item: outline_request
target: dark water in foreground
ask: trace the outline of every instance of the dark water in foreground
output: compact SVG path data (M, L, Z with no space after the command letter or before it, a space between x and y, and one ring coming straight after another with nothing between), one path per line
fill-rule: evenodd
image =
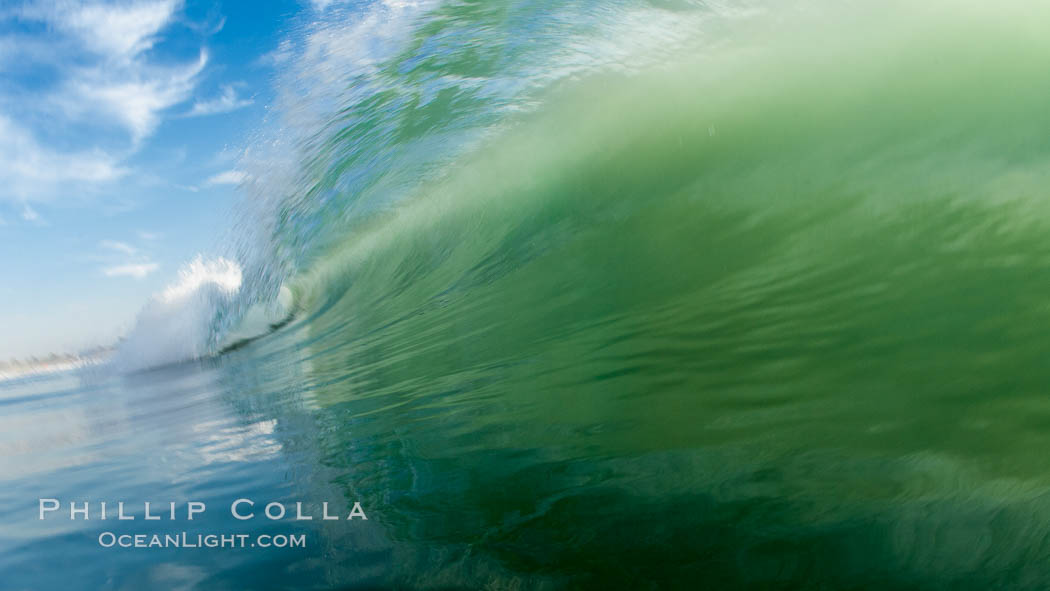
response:
M1029 5L977 6L956 10L915 9L904 16L847 11L771 31L754 24L733 43L691 44L652 67L601 70L527 93L530 108L503 112L516 67L548 38L536 33L500 34L539 17L517 4L496 9L465 3L425 13L401 51L327 100L340 108L302 148L309 156L262 232L287 266L296 317L285 327L222 355L128 374L112 368L0 383L0 581L12 589L272 588L539 589L731 588L966 589L1050 587L1050 384L1048 190L1050 183L1050 49L1046 9ZM102 548L97 538L102 533L305 534L304 548ZM127 502L137 521L37 519L37 498ZM239 497L304 505L314 521L232 520L228 505ZM143 501L179 504L178 520L142 521ZM343 516L359 501L369 520L321 521L321 502ZM441 163L419 155L453 143L462 149ZM187 501L206 502L206 514L187 522ZM248 288L270 276L248 270Z

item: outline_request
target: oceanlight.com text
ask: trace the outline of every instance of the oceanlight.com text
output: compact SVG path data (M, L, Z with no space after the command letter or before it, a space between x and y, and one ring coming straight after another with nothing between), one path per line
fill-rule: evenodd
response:
M191 534L184 532L173 534L116 534L112 532L102 532L98 537L99 545L106 548L187 548L191 549L202 548L210 549L223 548L306 548L306 534L296 534L255 535L247 534Z

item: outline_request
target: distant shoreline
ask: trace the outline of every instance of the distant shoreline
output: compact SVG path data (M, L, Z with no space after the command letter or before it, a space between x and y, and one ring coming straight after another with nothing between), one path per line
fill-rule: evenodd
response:
M113 351L113 347L104 347L85 352L74 354L53 354L43 358L34 357L23 360L16 360L0 361L0 382L31 376L63 372L98 364L105 360Z

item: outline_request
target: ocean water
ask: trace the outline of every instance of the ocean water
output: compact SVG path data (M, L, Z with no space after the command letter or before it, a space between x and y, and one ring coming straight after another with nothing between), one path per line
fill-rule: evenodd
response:
M383 2L342 9L290 31L277 81L281 97L245 154L244 200L231 221L227 251L189 263L177 282L150 302L122 347L103 366L0 382L0 587L18 589L1040 589L1050 588L1050 338L1050 102L1050 6L1042 2L653 2ZM103 533L305 535L299 548L106 548ZM267 520L260 511L270 501L306 507L313 520ZM98 501L125 502L136 521L97 520ZM143 501L177 504L177 519L145 520ZM228 506L241 497L256 502L254 519L232 519ZM343 517L359 502L369 519L321 520L322 502ZM67 519L69 501L90 501L91 519ZM38 519L41 498L61 500L62 509ZM185 504L206 502L208 512L189 521Z

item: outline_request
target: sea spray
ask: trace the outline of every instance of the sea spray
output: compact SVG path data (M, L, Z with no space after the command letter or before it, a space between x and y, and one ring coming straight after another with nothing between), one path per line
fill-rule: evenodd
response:
M134 327L117 349L113 362L117 368L126 371L141 369L163 364L193 359L212 351L226 328L223 324L224 313L242 286L242 270L236 263L224 258L209 260L198 257L179 270L177 280L150 300L137 317Z

